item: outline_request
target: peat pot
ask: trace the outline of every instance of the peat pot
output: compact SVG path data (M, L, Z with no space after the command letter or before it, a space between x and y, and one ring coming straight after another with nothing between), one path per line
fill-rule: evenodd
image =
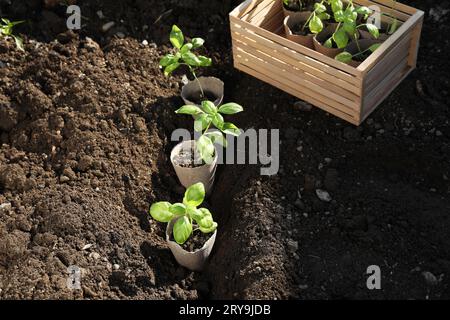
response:
M176 260L180 265L189 269L193 271L201 271L203 268L211 252L215 242L217 230L212 233L210 238L206 241L202 248L194 252L190 252L183 249L179 244L174 241L171 241L170 238L173 231L173 227L178 218L175 218L168 223L166 229L166 240L170 249Z
M307 11L295 13L289 16L285 17L284 22L284 27L286 35L286 38L290 40L303 45L311 49L314 49L314 45L313 40L314 34L306 34L304 35L296 34L292 31L295 27L299 25L303 26L310 16L311 12Z
M214 182L217 165L217 152L211 164L205 164L195 167L182 166L174 160L181 154L193 154L195 149L195 140L189 140L187 141L183 141L174 147L171 152L170 159L173 166L180 182L185 188L187 188L192 185L199 182L203 183L205 187L205 192L208 194L212 187Z
M331 37L335 30L335 27L332 25L330 25L325 28L319 33L314 36L313 40L314 46L316 50L317 51L329 57L334 58L337 54L341 53L345 49L333 48L328 48L323 45L323 44L327 39Z
M353 55L357 54L359 52L358 45L362 52L363 51L364 51L374 44L379 43L383 42L382 41L369 39L360 39L362 40L358 40L358 42L354 41L352 42L348 45L347 46L345 50L346 51ZM350 60L349 64L356 68L364 61Z
M183 100L186 105L200 105L202 100L206 99L212 102L217 106L218 106L222 103L224 94L224 83L219 79L215 77L199 77L198 80L194 80L190 81L182 87L181 95ZM204 93L205 97L201 98L201 92L200 87L198 82L200 82L202 88Z

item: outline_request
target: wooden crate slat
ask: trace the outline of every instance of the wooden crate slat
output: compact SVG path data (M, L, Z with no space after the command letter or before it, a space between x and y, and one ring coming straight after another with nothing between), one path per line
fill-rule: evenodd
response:
M397 1L396 1L395 5L395 9L398 11L400 11L410 15L414 15L418 10L414 8L403 4ZM385 5L385 6L392 7L394 0L372 0L372 2L373 2Z
M372 87L376 85L376 83L383 79L384 75L390 70L396 66L401 60L406 59L409 54L409 51L411 39L409 35L403 39L400 43L396 44L396 47L387 54L384 59L368 72L364 82L364 90L370 91Z
M407 60L404 60L399 64L390 72L386 75L382 82L381 82L374 88L369 92L368 92L366 97L364 101L363 114L368 110L370 110L379 101L381 96L385 95L386 92L390 92L395 89L395 87L399 84L398 79L403 70L410 68L407 64Z
M284 68L288 68L292 70L296 73L301 73L307 80L319 85L321 89L325 92L331 91L333 93L338 94L354 102L360 102L361 96L359 95L360 89L356 87L353 87L349 90L336 85L338 79L334 77L329 76L298 61L289 57L279 54L275 57L273 57L274 52L259 44L238 34L234 34L233 44L236 49L241 49L245 51L254 52L256 49L260 54L264 54L264 59L273 62L274 64ZM316 76L317 73L321 76ZM348 86L351 86L347 83Z
M352 99L347 98L340 94L345 90L337 88L337 92L330 90L333 86L322 86L315 81L320 80L291 66L263 53L253 50L237 48L237 54L242 56L247 59L259 59L258 66L262 63L267 64L269 69L273 67L283 71L281 74L293 81L297 81L299 85L299 90L310 90L315 92L318 94L333 100L337 103L356 111L359 111L359 106L360 98L354 95ZM305 85L304 89L301 85Z
M379 7L383 13L386 13L394 17L403 22L407 21L410 18L411 14L404 13L395 9L396 8L393 9L390 7L383 5L383 4L372 1L364 0L354 0L354 3L357 4L364 6L370 6L374 5Z
M253 34L249 33L242 34L240 31L236 31L232 28L233 36L250 46L255 48L267 54L276 56L281 60L288 62L294 66L321 79L336 85L352 93L356 94L360 91L361 85L361 81L354 82L350 83L339 78L322 70L310 65L308 59L303 57L299 59L298 54L287 49L280 51L274 48L269 44L257 37L253 37Z
M352 75L360 77L363 73L357 69L326 56L292 41L266 30L243 21L232 16L230 16L230 21L244 28L248 29L261 36L271 40L281 45L308 56L316 60L332 67L336 69Z
M300 99L307 101L324 110L332 114L353 124L358 125L359 123L359 117L356 115L350 115L343 112L339 109L334 108L321 101L309 96L303 92L300 92L294 88L291 87L292 83L287 84L284 80L274 79L274 78L255 70L248 66L239 63L237 59L235 59L234 66L238 69L259 79L260 80L265 82Z
M276 34L278 34L279 29L280 30L284 33L284 28L283 24L284 14L281 11L270 19L266 21L263 21L260 27L271 31Z
M361 79L355 77L344 72L337 70L330 66L295 51L279 44L256 33L248 31L240 25L236 24L231 24L231 30L243 35L256 42L273 49L281 53L303 62L311 66L316 69L329 74L336 78L341 79L354 85L361 88Z
M341 97L337 97L342 101L333 100L336 99L336 95L329 92L324 92L325 90L310 82L301 77L299 74L295 74L284 70L269 63L252 54L238 49L236 55L240 60L238 61L242 64L249 66L255 70L268 72L294 84L293 86L298 91L306 94L335 108L345 110L346 113L351 114L359 113L359 106L355 103Z
M424 16L422 14L422 16L418 22L412 33L412 38L410 50L409 52L408 65L414 68L416 67L419 48L420 42L421 33L422 29Z
M257 16L260 11L264 9L265 5L264 6L264 1L266 2L266 6L270 4L270 0L258 0L260 1L255 1L253 8L252 8L246 13L241 15L241 19L248 22L252 19Z
M262 22L267 20L276 15L277 14L279 14L281 10L274 4L277 3L270 0L267 0L268 2L267 6L263 9L250 21L247 21L250 23L257 26L260 26Z

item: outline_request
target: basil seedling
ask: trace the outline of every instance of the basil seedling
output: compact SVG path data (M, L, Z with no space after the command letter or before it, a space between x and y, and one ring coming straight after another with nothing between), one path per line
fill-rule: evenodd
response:
M379 29L374 25L369 23L365 23L357 25L358 14L363 15L366 19L373 11L366 6L354 7L352 0L349 0L347 5L344 9L344 3L340 0L329 0L335 21L339 23L338 24L334 32L330 38L325 41L324 46L332 49L334 43L339 49L345 48L351 39L358 40L358 29L365 27L376 40L379 36Z
M239 136L241 132L237 126L230 122L225 122L223 115L232 115L243 111L243 106L233 102L224 104L219 107L216 107L213 102L206 100L201 102L201 106L187 105L183 106L174 112L178 114L183 114L192 115L195 117L194 130L203 134L196 142L196 147L202 159L208 164L213 161L215 152L214 143L217 143L226 148L227 144L225 135L228 134L235 136ZM219 131L207 131L212 128L216 128Z
M168 202L157 202L152 204L150 208L150 214L155 221L164 222L170 222L173 218L178 218L173 227L173 234L175 241L179 244L184 244L195 230L199 230L204 233L210 233L215 231L218 225L213 219L212 214L207 208L197 208L203 203L205 196L205 189L203 183L200 182L188 187L184 195L183 202L172 204Z
M205 56L195 54L193 50L201 48L205 41L201 38L196 37L191 40L191 42L185 42L185 38L179 26L173 25L169 38L176 51L175 54L170 53L166 55L160 60L159 64L164 70L164 74L168 76L179 67L183 65L188 67L189 70L199 85L202 97L204 97L203 89L199 80L198 79L195 71L199 67L207 67L212 65L212 59Z
M25 21L11 21L5 18L2 18L0 22L0 36L11 37L15 40L16 45L19 50L24 51L23 40L21 37L14 34L13 31L14 26L15 26L24 22Z

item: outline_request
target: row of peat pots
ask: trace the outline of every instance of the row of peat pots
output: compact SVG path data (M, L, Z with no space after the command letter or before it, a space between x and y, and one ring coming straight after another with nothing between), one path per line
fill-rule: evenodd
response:
M285 18L283 23L286 37L292 41L319 52L327 56L348 64L357 67L380 46L380 44L396 31L402 22L386 13L376 13L368 7L355 5L351 0L278 0L282 2ZM395 6L395 0L392 5Z
M170 40L173 46L173 51L162 58L159 65L167 76L179 67L184 66L189 70L193 80L187 82L182 88L181 95L185 104L174 112L178 114L191 117L194 125L195 140L185 140L176 145L171 151L170 160L181 184L186 189L183 199L177 203L162 201L153 203L150 208L150 216L157 221L167 223L166 232L166 240L171 251L179 264L193 271L201 271L206 263L215 242L217 230L217 226L209 209L200 207L205 199L211 192L214 183L218 157L215 144L226 146L226 135L239 136L241 130L230 122L225 122L224 118L244 110L238 103L222 103L224 94L224 84L220 79L213 77L197 77L196 69L200 67L206 67L211 65L211 59L194 52L203 46L204 40L200 38L194 38L190 41L186 41L182 32L175 24L170 34Z

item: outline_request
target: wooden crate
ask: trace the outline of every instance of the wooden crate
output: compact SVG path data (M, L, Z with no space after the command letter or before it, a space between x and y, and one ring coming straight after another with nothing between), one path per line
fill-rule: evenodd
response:
M396 32L392 35L367 59L359 67L355 68L284 38L282 5L280 0L247 0L230 13L230 21L233 49L234 67L312 104L355 125L359 125L396 87L416 66L419 43L424 12L397 2L395 8L391 8L393 0L354 0L355 5L378 5L383 12L396 17L402 24Z

